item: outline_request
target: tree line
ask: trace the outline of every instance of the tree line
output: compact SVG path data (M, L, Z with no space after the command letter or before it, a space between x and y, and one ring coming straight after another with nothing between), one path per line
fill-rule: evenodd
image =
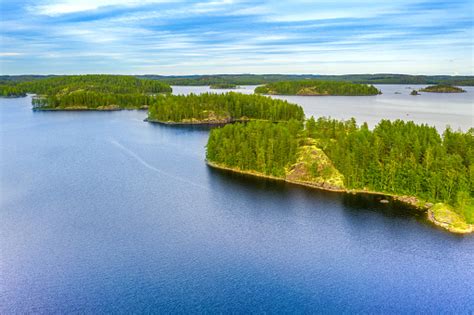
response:
M274 121L284 121L292 119L304 120L304 113L301 107L283 100L278 100L263 96L257 95L248 95L232 92L222 94L216 94L212 93L181 95L168 95L161 97L155 98L149 108L149 112L148 119L163 122L180 122L191 119L200 120L208 119L212 116L219 118L225 118L231 121L243 119L258 119Z
M262 75L248 74L230 74L226 75L193 75L173 76L151 75L138 75L137 78L157 80L172 85L208 85L217 84L254 85L266 84L271 82L288 81L313 80L336 81L369 84L443 84L467 86L474 86L474 76L459 76L437 75L432 76L420 75L388 74L361 74L339 75L307 75L263 74ZM5 84L9 82L20 82L36 80L40 80L49 77L57 77L53 75L44 76L40 75L20 75L16 76L4 75L0 77L0 84Z
M239 123L226 125L225 127L213 129L210 134L207 145L206 157L208 161L218 163L230 167L236 167L243 170L249 170L282 178L285 174L285 167L294 163L296 159L296 153L298 146L298 133L302 130L303 122L296 120L291 120L283 123L274 123L267 121L253 121L246 124Z

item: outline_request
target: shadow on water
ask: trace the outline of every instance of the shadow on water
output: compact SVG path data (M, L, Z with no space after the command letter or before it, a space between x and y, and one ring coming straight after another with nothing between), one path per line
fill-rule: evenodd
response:
M233 186L231 189L236 193L258 194L261 198L278 196L280 199L289 198L296 195L300 198L304 198L305 202L309 204L313 203L326 204L330 205L339 204L345 216L354 221L365 220L369 216L374 214L388 218L408 221L415 220L424 225L435 228L426 218L425 212L412 206L407 205L391 198L378 195L364 194L354 194L326 191L266 178L260 178L250 175L237 173L230 171L208 167L208 172L219 185ZM389 203L381 203L381 199L388 199Z
M190 131L209 131L215 128L219 128L224 126L227 124L170 124L155 122L151 122L144 120L146 122L151 125L155 127L163 127L181 130Z

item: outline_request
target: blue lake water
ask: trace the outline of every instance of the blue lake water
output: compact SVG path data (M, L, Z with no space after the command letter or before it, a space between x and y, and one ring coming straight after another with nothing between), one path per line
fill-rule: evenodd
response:
M31 112L30 98L0 100L0 313L122 313L287 312L359 312L382 313L418 312L468 313L474 311L474 237L453 235L431 226L420 214L394 204L385 205L370 199L318 191L282 183L251 178L210 169L203 163L208 130L201 128L175 128L145 123L146 112L140 111L102 112Z

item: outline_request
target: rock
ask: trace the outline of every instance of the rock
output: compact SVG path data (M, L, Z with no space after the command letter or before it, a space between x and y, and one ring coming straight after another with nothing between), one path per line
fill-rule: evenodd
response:
M380 202L380 203L387 204L389 203L389 201L385 199L381 199Z

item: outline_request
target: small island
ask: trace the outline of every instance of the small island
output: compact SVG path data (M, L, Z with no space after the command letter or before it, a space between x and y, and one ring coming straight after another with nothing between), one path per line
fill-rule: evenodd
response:
M274 99L259 95L249 95L238 93L230 92L225 94L207 93L197 95L193 94L185 95L168 95L154 99L149 107L147 121L165 124L176 125L220 125L240 121L258 120L279 121L286 121L291 119L295 119L301 121L304 119L304 113L301 107L283 100Z
M439 84L441 85L434 85L423 88L419 90L420 92L439 93L462 93L466 92L466 91L458 87L450 85L444 85Z
M210 89L236 89L239 87L235 84L229 83L217 83L219 84L214 84L210 85Z
M358 126L354 120L340 121L324 118L311 118L304 123L296 120L277 123L265 121L252 121L244 124L238 123L212 130L208 140L206 157L208 165L215 168L261 177L274 179L325 190L346 193L380 195L386 204L394 199L416 208L425 213L429 221L453 233L472 233L474 229L474 198L470 191L472 150L465 150L461 143L469 143L468 148L474 147L474 136L472 132L454 132L448 129L440 136L435 128L424 125L417 125L412 122L382 120L372 131L366 124Z
M372 85L362 84L358 84L346 82L325 81L319 80L303 80L301 81L291 81L270 83L256 88L254 92L258 94L277 95L290 95L313 96L365 96L381 94L381 91L376 88Z
M412 90L410 94L410 95L415 96L420 95L420 93L418 91L414 90Z

